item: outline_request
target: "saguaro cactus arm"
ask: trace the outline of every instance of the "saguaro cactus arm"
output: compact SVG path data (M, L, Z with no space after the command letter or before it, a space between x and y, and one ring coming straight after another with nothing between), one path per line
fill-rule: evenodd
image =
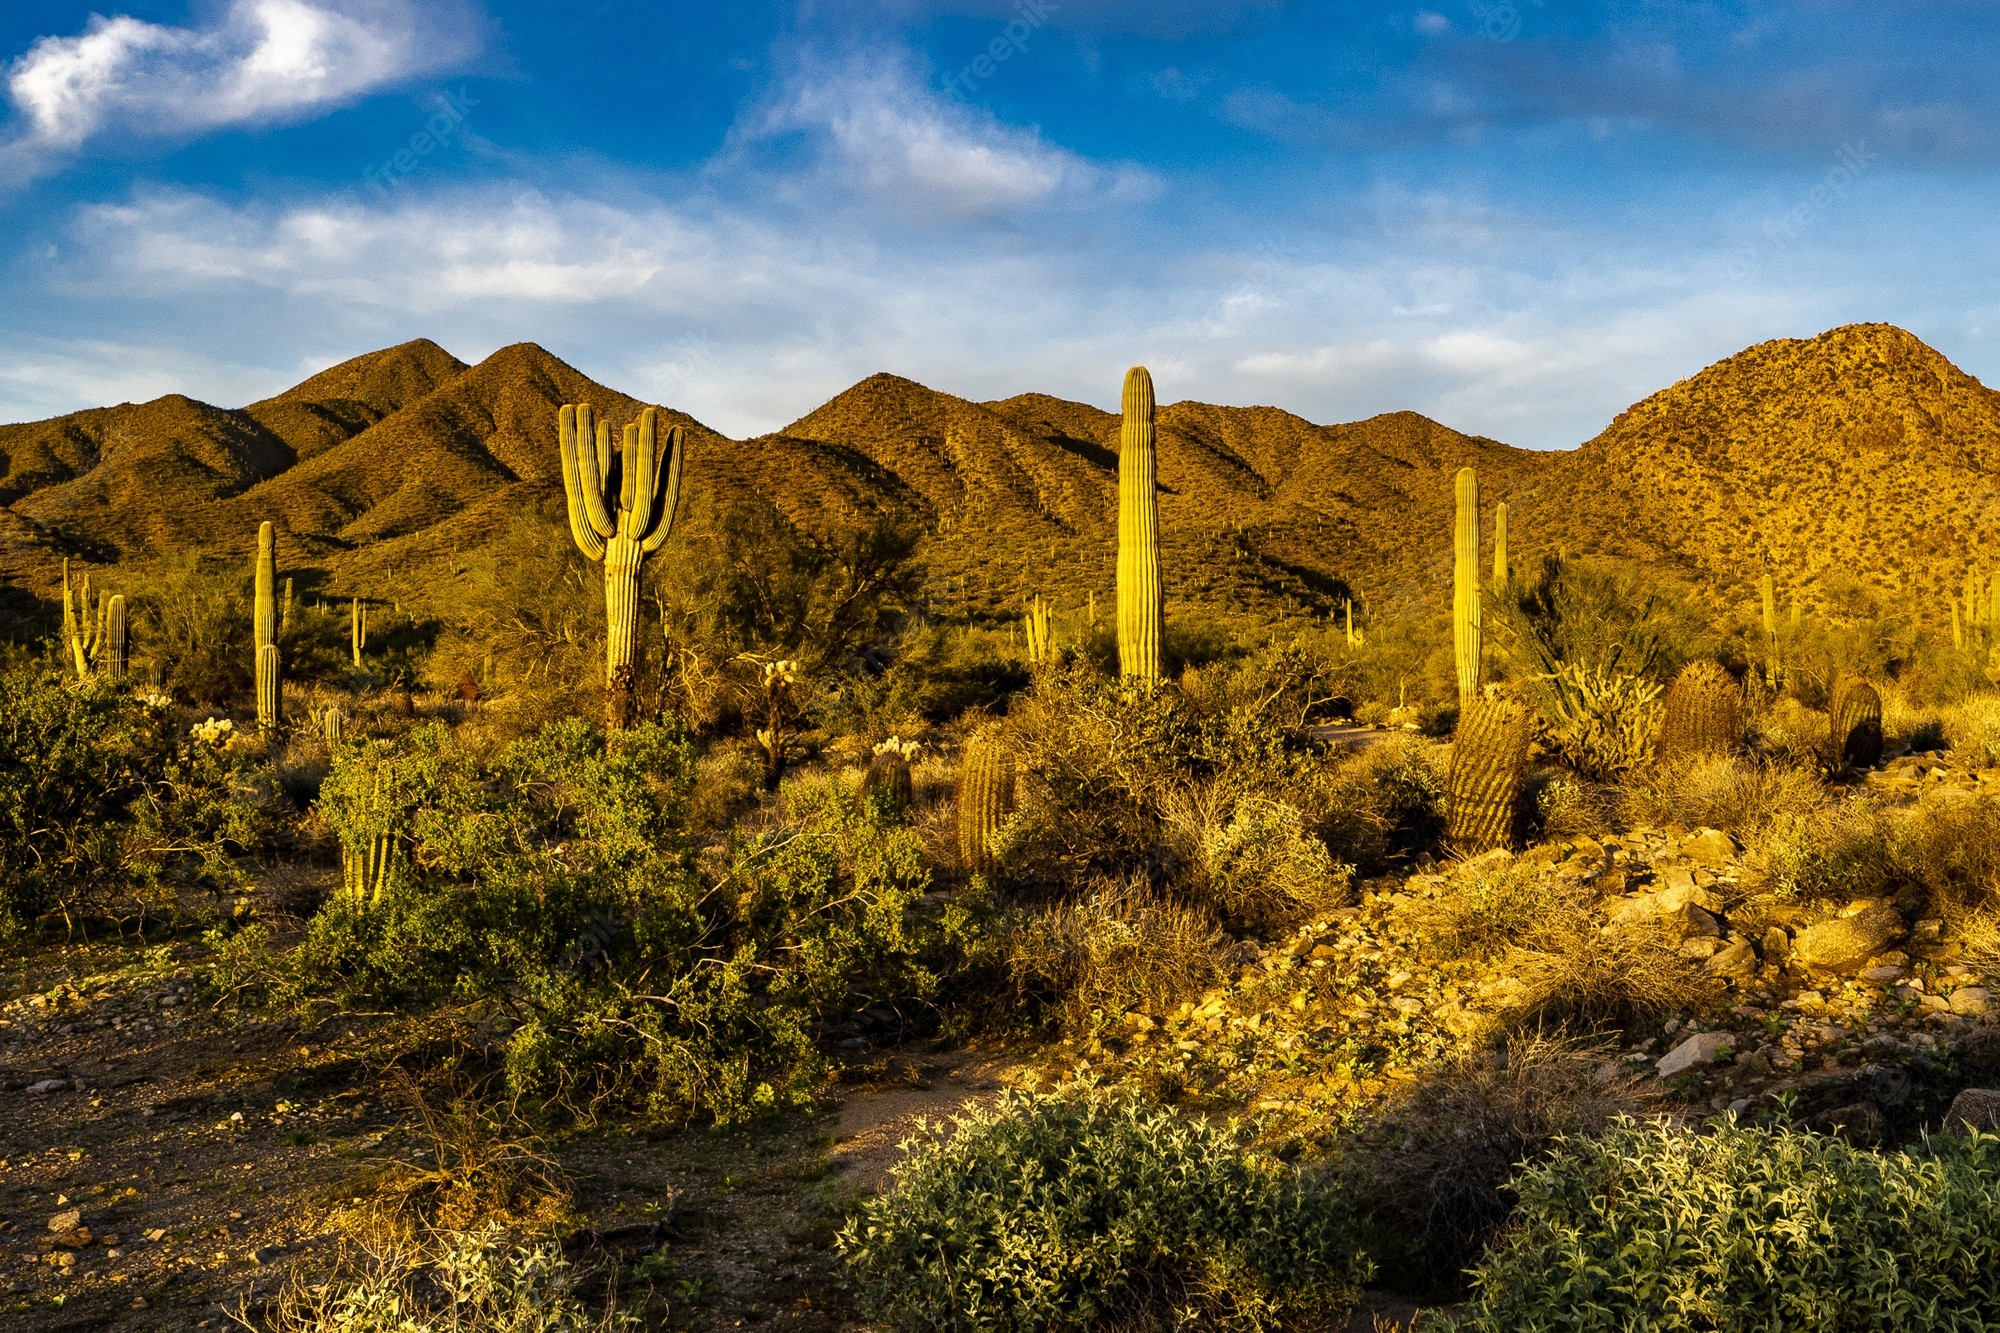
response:
M560 446L569 522L572 535L581 552L592 561L603 559L606 538L614 535L617 529L604 509L598 451L591 444L591 408L565 405L559 413Z
M659 498L649 517L649 530L640 542L641 554L649 555L658 551L670 537L673 530L680 496L683 460L685 455L685 436L682 428L677 425L669 429L664 442L665 484L659 487ZM650 411L642 416L640 441L642 452L650 453L655 449L656 415Z

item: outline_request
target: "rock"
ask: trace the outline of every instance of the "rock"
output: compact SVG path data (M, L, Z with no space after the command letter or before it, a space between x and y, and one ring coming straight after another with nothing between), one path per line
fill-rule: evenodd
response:
M1734 858L1737 849L1733 840L1727 833L1712 829L1702 829L1681 843L1680 853L1698 865L1713 869L1725 866Z
M1678 949L1679 956L1694 961L1707 961L1723 950L1722 942L1713 936L1696 936L1683 940Z
M70 1090L70 1082L66 1079L44 1079L29 1085L27 1091L33 1095L47 1095Z
M1733 1049L1735 1039L1731 1034L1719 1032L1705 1032L1687 1038L1659 1059L1655 1069L1661 1078L1674 1078L1689 1070L1706 1067Z
M1696 887L1693 870L1684 868L1671 868L1660 871L1661 893L1691 893Z
M1941 919L1932 918L1917 921L1912 928L1910 943L1918 945L1931 945L1940 942L1943 923Z
M1962 1128L1991 1132L2000 1130L2000 1091L1969 1088L1960 1092L1953 1101L1944 1118L1944 1128L1948 1131Z
M1683 939L1716 938L1722 934L1722 927L1717 917L1699 905L1688 903L1675 913L1670 923L1678 932Z
M1781 965L1789 958L1791 951L1791 937L1783 927L1774 925L1766 929L1762 938L1765 958L1775 965Z
M1886 1120L1881 1110L1871 1102L1859 1102L1833 1108L1809 1117L1801 1122L1803 1127L1824 1134L1842 1132L1857 1142L1866 1143L1878 1140L1886 1128Z
M1864 904L1850 914L1806 928L1793 940L1792 957L1796 964L1815 971L1840 973L1856 971L1904 933L1903 917L1889 904L1878 901Z
M72 1208L57 1213L50 1217L47 1223L47 1228L51 1233L66 1234L76 1232L81 1227L81 1215L80 1210Z
M1855 1087L1867 1101L1881 1107L1897 1107L1909 1099L1912 1089L1912 1080L1907 1068L1891 1065L1869 1064L1856 1071L1853 1081Z
M1712 956L1705 965L1706 972L1727 978L1744 978L1755 974L1758 968L1758 959L1754 946L1747 940L1739 939Z
M252 1262L260 1266L269 1264L279 1257L281 1252L278 1248L271 1246L258 1247L251 1253L250 1258Z
M1967 1017L1984 1017L1992 1011L1993 999L1991 991L1984 987L1971 986L1957 988L1948 999L1951 1012Z
M1894 965L1877 965L1864 968L1859 975L1861 980L1874 984L1887 985L1903 980L1908 974L1906 968Z

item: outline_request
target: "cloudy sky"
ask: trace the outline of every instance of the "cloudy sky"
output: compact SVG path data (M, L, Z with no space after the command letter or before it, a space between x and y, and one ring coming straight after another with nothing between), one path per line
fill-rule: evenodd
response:
M470 361L512 341L535 340L596 378L744 436L777 427L878 369L979 399L1038 389L1114 407L1124 367L1145 360L1168 398L1279 405L1324 422L1413 407L1461 429L1535 447L1579 444L1632 402L1750 343L1868 319L1902 324L1990 383L2000 379L2000 30L1991 0L1760 3L1453 0L1432 6L1269 0L808 0L790 4L548 0L152 0L112 7L13 0L0 11L0 421L176 391L236 406L362 351L425 335Z

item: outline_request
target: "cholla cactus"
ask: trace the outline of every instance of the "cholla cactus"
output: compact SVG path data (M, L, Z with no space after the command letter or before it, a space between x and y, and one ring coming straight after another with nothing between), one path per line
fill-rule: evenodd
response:
M196 740L203 743L219 746L224 746L233 738L234 732L233 722L227 719L219 719L211 716L203 722L193 725L190 734Z
M1026 636L1029 661L1036 666L1045 665L1053 660L1053 639L1051 618L1046 602L1038 593L1033 599L1023 622Z
M1468 711L1478 695L1482 664L1482 603L1478 569L1479 523L1479 494L1476 473L1471 467L1464 467L1456 474L1455 487L1453 632L1455 664L1462 712Z
M682 428L672 425L660 439L657 408L646 407L638 422L624 427L622 448L615 449L609 422L595 422L590 406L563 406L559 413L559 436L570 529L578 547L586 557L604 566L607 619L606 687L608 724L615 730L632 724L636 683L635 651L641 565L645 557L659 551L672 533L678 502L684 449Z
M967 743L960 763L955 796L957 829L961 867L968 873L992 876L998 868L994 847L995 838L1015 808L1015 760L998 728L989 725L974 735Z
M765 756L767 785L775 787L781 774L789 740L788 722L791 705L791 692L797 678L798 663L791 660L775 660L761 665L762 704L766 725L755 730L755 737Z
M1162 675L1163 599L1158 510L1154 388L1148 370L1133 366L1125 380L1119 471L1119 537L1117 570L1119 659L1121 676L1149 684L1157 683Z
M280 653L276 643L278 616L276 596L276 551L274 526L269 520L260 524L254 576L254 609L256 703L259 727L267 733L276 731L282 720L282 690Z
M1446 804L1447 840L1454 850L1470 854L1510 846L1522 793L1533 726L1532 712L1520 701L1496 692L1475 699L1462 713L1454 741L1447 778Z

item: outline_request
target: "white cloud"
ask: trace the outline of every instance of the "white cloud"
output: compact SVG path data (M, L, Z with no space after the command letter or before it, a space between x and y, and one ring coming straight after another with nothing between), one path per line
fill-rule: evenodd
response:
M409 0L232 0L213 25L177 28L130 18L93 16L82 35L43 37L9 67L5 84L18 121L15 136L0 149L0 165L17 178L45 169L51 160L106 132L182 136L224 127L288 119L346 102L367 92L464 59L478 45L478 24L460 4Z
M922 83L906 56L894 53L856 59L838 68L807 63L763 112L746 122L734 139L737 149L747 151L785 135L804 134L815 142L818 187L861 194L875 204L914 219L953 222L988 219L1036 207L1117 204L1144 201L1158 192L1158 181L1136 166L1099 164L1047 141L1037 130L1006 125L987 113L945 99Z

